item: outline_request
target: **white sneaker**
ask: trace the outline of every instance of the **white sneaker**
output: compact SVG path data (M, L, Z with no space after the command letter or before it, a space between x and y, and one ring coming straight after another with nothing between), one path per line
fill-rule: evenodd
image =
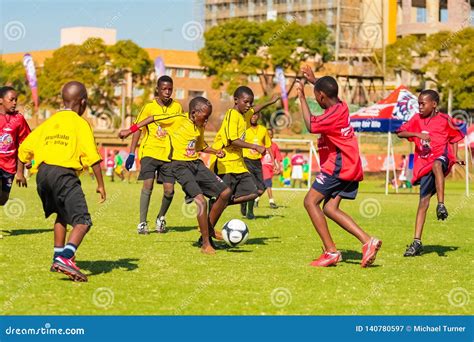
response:
M155 228L156 233L165 233L167 232L166 227L166 221L164 216L157 218L156 223L156 230Z
M137 230L138 234L145 234L143 235L149 234L147 223L148 222L142 222L137 225Z

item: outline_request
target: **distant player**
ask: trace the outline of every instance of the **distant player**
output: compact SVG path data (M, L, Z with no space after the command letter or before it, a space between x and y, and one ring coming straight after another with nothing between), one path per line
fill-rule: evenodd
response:
M436 210L438 220L445 220L448 216L448 212L444 204L444 196L445 178L455 163L464 164L464 161L457 158L458 142L463 139L464 135L450 116L438 111L439 99L438 93L433 90L423 90L420 94L418 99L420 112L416 114L398 130L397 135L401 138L406 138L410 141L415 143L415 157L412 184L416 185L420 184L420 198L416 218L414 240L404 253L405 257L421 255L423 248L421 240L425 220L431 197L436 193L438 202Z
M81 117L87 107L87 91L82 83L73 81L65 84L62 90L62 98L65 109L56 113L40 125L24 140L19 149L19 159L23 164L35 159L35 166L39 170L36 178L37 190L42 202L46 218L54 213L58 214L54 225L54 255L51 270L66 274L72 281L88 281L86 277L75 264L75 254L83 239L92 225L91 218L77 172L83 170L84 165L91 166L97 181L97 192L101 197L101 202L105 201L106 195L100 166L101 158L97 150L92 130L87 121ZM65 245L67 226L71 224L72 228L67 245Z
M272 143L270 149L274 158L273 161L270 154L266 154L261 158L262 165L263 181L269 198L269 202L270 208L274 209L278 208L273 198L272 188L273 186L273 178L275 174L279 174L281 170L282 156L279 148L277 144L272 140L275 132L271 128L267 130ZM260 197L255 200L257 204Z
M357 194L359 182L363 179L363 174L357 140L349 120L349 110L347 104L338 99L338 85L334 78L327 76L316 79L309 66L305 66L302 71L307 80L314 85L314 91L315 99L324 111L322 115L312 116L305 97L303 83L297 82L297 92L307 129L314 134L320 134L318 145L321 167L321 173L317 175L316 179L304 200L304 204L314 226L324 245L324 253L310 265L314 266L323 267L335 265L342 259L342 255L337 249L329 231L325 215L362 242L362 259L361 266L366 267L372 264L381 245L382 241L370 236L360 228L350 216L339 208L342 199L355 199Z
M125 177L124 175L123 164L123 159L118 150L115 150L114 153L115 156L114 161L114 173L119 177L121 181L124 181Z
M267 152L264 154L269 156L273 165L274 159L272 151L269 149L271 146L271 139L265 126L258 124L259 118L260 117L258 112L254 112L251 116L250 121L250 125L245 132L245 141L249 143L259 145L265 147ZM258 196L261 196L265 191L266 187L264 183L261 158L262 158L262 154L253 149L243 149L243 155L245 164L247 168L252 176L257 187ZM241 211L242 215L247 217L247 219L254 219L255 217L253 210L255 201L249 201L241 204Z
M294 154L291 158L291 173L292 187L295 188L296 184L297 182L300 189L304 178L303 175L303 166L306 162L305 157L301 154L301 150L297 149Z
M199 157L199 152L211 153L220 158L224 157L224 152L220 150L215 150L209 147L204 140L204 127L212 111L212 105L208 100L202 97L196 97L189 102L189 113L171 116L155 115L146 119L126 130L120 131L120 137L125 138L134 131L153 122L158 122L165 130L172 129L168 134L171 138L172 150L172 170L186 195L188 201L194 200L198 208L197 213L197 218L202 238L202 244L201 251L206 254L215 254L211 239L215 233L213 228L227 205L232 191L225 185L223 181L208 169ZM208 216L207 211L207 202L205 197L216 198Z
M145 133L139 149L140 169L138 180L143 180L143 185L140 198L140 221L137 227L138 234L149 234L147 216L152 192L154 185L155 175L158 183L163 184L163 195L161 207L156 219L155 231L158 233L166 233L166 220L165 216L171 204L174 193L174 184L175 180L171 168L169 156L171 151L170 139L162 129L158 123L153 122L149 125L134 133L130 149L130 153L126 161L126 169L130 171L135 161L135 151L142 132ZM145 105L135 121L137 123L153 115L162 115L171 116L183 112L181 105L171 97L173 90L173 80L168 76L162 76L158 79L155 91L155 98L152 102Z
M24 167L22 163L18 162L18 147L28 135L30 133L30 129L22 114L16 111L16 107L18 99L18 95L14 88L7 86L0 88L0 192L0 206L5 205L8 200L14 178L16 178L16 182L19 187L27 187L27 181L24 176Z

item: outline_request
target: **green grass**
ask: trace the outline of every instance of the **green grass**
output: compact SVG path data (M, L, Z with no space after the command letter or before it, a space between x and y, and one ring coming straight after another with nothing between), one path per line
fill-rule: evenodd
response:
M9 216L0 208L0 225L3 237L0 241L0 313L8 315L23 314L46 315L112 315L116 314L143 315L215 315L328 315L473 314L472 296L474 288L472 280L474 206L472 198L465 198L462 182L447 182L446 206L452 215L447 223L436 222L433 199L425 227L424 241L427 254L414 258L403 258L404 247L411 241L418 198L416 194L383 195L383 181L363 181L357 201L346 201L342 206L365 230L383 240L383 246L373 268L360 269L361 247L357 240L331 222L330 229L345 260L336 267L320 270L307 265L321 253L321 244L303 207L304 192L276 192L276 202L284 207L277 210L269 209L266 195L260 208L256 209L257 219L248 223L251 235L247 244L239 248L219 250L215 256L202 255L194 243L198 237L195 218L182 216L183 193L178 189L168 216L169 233L164 235L152 234L143 237L136 234L138 204L141 184L107 183L108 202L99 206L94 182L87 178L82 179L94 225L77 252L77 263L89 277L89 283L73 283L61 274L49 272L53 245L52 218L45 221L33 178L28 189L13 188L11 198L20 200L12 201L7 209L13 212L16 204L21 211ZM148 218L153 219L159 207L162 190L156 186ZM232 218L240 218L239 208L234 206L226 209L219 225ZM376 217L370 218L359 209L360 203L374 203Z

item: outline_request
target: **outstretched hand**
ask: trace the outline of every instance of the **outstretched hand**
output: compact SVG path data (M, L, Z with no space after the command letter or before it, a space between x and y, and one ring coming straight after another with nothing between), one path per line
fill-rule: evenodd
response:
M310 66L306 64L306 65L303 66L301 70L303 73L303 75L307 81L313 84L315 83L317 79L316 78L313 71Z

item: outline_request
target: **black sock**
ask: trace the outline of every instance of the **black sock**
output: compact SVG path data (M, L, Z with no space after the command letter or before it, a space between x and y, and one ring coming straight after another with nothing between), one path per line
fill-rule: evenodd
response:
M54 253L53 260L63 252L64 248L64 246L54 246Z
M247 213L253 214L253 210L255 202L256 201L252 200L246 203L248 203L247 211L248 209Z
M157 217L159 218L166 215L167 212L171 204L173 199L173 195L169 196L165 195L163 195L161 207L159 213Z
M67 243L60 255L61 256L67 259L71 259L74 256L77 249L77 246L71 243Z
M150 199L152 191L149 189L142 188L140 198L140 223L142 222L146 222L148 209L149 207Z

